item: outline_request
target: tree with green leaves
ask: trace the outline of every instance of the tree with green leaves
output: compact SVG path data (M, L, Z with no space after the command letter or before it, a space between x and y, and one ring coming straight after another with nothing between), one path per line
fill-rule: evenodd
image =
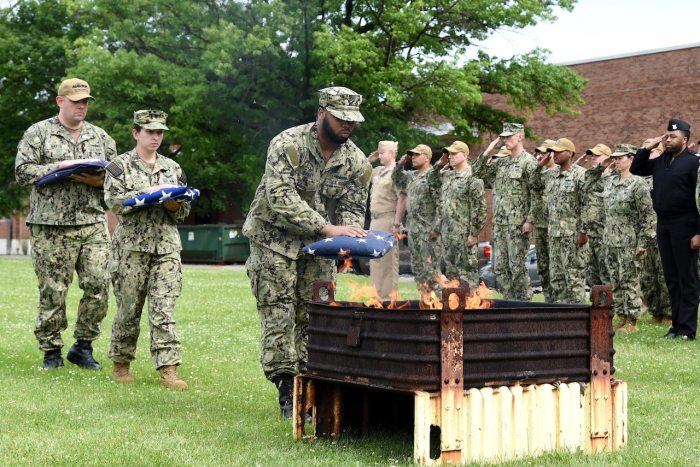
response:
M225 210L233 199L245 212L263 169L267 144L274 135L286 128L313 120L320 87L344 85L364 95L362 109L367 121L356 130L355 141L367 152L381 139L397 139L404 148L420 143L439 144L437 137L422 130L419 123L450 122L459 137L474 143L483 131L499 129L503 121L524 121L538 107L550 112L574 112L586 81L569 68L548 64L546 53L540 50L503 60L480 53L474 61L462 58L469 47L501 28L519 28L553 19L554 6L571 10L575 0L541 0L506 2L491 0L426 0L410 2L395 0L267 0L231 1L141 0L127 3L107 0L35 0L3 12L0 32L10 27L7 41L23 42L21 31L35 31L26 43L51 36L53 29L37 25L31 16L20 14L23 9L43 10L58 7L67 14L62 18L59 60L50 65L40 47L29 47L21 60L41 69L25 72L25 79L42 76L43 82L23 96L20 103L37 107L30 120L51 115L50 109L30 101L53 94L56 81L65 76L78 76L89 81L98 99L88 118L108 130L123 151L130 147L130 117L135 109L160 108L170 113L168 142L182 146L178 159L193 186L203 189L203 198L193 207L200 220L216 220L215 212ZM486 94L504 95L514 114L493 107L483 100ZM22 107L0 98L0 114L11 120ZM15 143L22 135L15 127L5 136ZM2 56L0 80L12 66ZM1 162L6 166L13 152L4 151ZM45 65L57 76L48 81ZM25 129L31 122L22 120L18 125ZM8 194L6 183L0 196Z

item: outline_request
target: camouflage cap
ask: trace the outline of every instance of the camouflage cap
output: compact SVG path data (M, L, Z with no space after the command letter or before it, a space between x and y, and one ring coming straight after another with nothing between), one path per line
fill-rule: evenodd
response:
M469 148L467 144L461 141L454 141L451 145L445 148L444 148L447 152L452 153L457 153L462 152L466 154L464 155L469 155Z
M555 152L561 152L568 151L575 154L575 146L572 141L567 138L561 138L556 140L553 145L549 146L548 150L549 149Z
M502 132L498 135L501 137L505 137L510 136L517 133L524 133L524 125L517 123L504 123Z
M429 156L427 157L432 158L432 151L430 147L424 144L419 144L414 148L406 152L411 156L419 154Z
M544 153L548 151L554 144L555 146L555 141L550 139L546 139L540 144L542 145L535 147L535 151Z
M159 110L139 110L134 113L134 118L133 122L141 127L141 128L149 130L169 130L166 124L167 113Z
M362 101L362 96L348 88L339 86L320 89L319 106L325 109L334 116L339 119L352 122L362 122L366 121L358 109Z
M95 98L90 95L90 86L86 81L72 77L71 79L67 79L61 82L58 89L58 95L75 102L85 99L90 99L95 100Z
M636 146L629 144L617 144L615 147L615 151L610 156L614 158L624 156L634 156L638 149Z
M586 154L590 154L598 156L611 156L611 150L607 145L601 144L597 144L592 148L586 150Z

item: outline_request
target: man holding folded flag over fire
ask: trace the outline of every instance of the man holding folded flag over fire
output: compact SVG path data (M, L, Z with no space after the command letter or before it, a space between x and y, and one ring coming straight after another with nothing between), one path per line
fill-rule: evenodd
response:
M372 169L362 151L349 139L357 123L365 120L359 110L362 96L345 87L329 87L321 90L315 122L287 129L272 139L268 148L266 166L243 228L243 233L249 238L251 250L246 266L261 322L261 365L266 376L278 388L280 412L283 418L291 418L293 377L306 370L308 313L306 301L311 299L313 282L321 279L332 280L334 274L332 261L302 255L302 246L321 239L339 236L363 237L367 235L363 228L367 195Z
M74 333L76 341L67 355L68 360L82 368L101 369L92 354L92 342L100 336L100 325L106 314L108 303L108 282L104 274L109 250L109 240L102 191L104 173L75 173L56 182L44 185L39 182L52 173L75 166L110 160L116 156L116 142L102 129L85 121L90 100L94 100L87 82L76 78L64 80L59 86L56 101L59 108L58 115L32 125L25 133L19 144L15 164L15 177L20 185L33 185L27 222L31 233L31 254L39 289L38 313L34 330L40 350L44 352L43 369L60 368L64 366L61 350L64 344L60 333L67 328L66 309L66 298L74 271L78 273L79 287L84 291L78 309Z

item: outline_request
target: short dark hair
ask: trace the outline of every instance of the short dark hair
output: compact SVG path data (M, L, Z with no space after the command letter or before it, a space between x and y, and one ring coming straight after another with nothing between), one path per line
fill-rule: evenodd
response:
M143 128L138 124L134 123L132 129L138 131L136 132L140 132Z

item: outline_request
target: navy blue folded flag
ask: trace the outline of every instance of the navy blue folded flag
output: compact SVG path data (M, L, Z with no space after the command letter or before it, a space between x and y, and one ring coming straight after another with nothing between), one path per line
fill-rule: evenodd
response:
M105 160L97 160L91 161L83 162L66 167L57 169L42 177L34 183L39 187L54 183L69 181L72 175L85 174L89 174L93 175L104 171L109 162Z
M199 190L191 187L181 186L177 187L173 187L163 188L149 193L138 195L122 202L123 206L145 207L160 204L168 200L185 200L190 201L198 199L200 195Z
M334 259L344 259L348 257L376 259L382 257L391 250L397 241L393 234L385 231L375 230L370 230L365 238L345 236L330 237L323 240L312 243L303 247L303 252L311 255Z

